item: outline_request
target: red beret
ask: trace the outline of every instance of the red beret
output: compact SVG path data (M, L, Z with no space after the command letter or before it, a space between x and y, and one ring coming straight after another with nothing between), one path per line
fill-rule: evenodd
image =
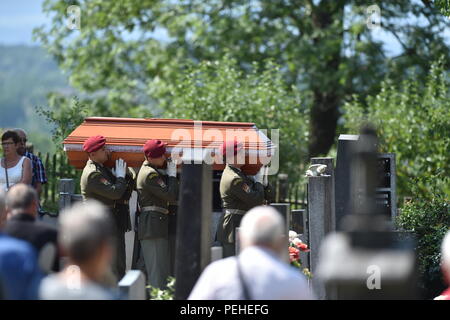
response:
M232 151L233 153L233 155L237 155L238 151L242 149L242 144L236 140L232 141L225 141L222 145L220 149L221 154L226 157L227 153L231 155Z
M158 158L162 156L166 151L166 146L167 144L159 140L151 139L153 140L148 140L143 147L143 151L146 156L150 158Z
M98 150L104 146L106 142L106 141L105 137L99 135L97 136L93 136L89 138L84 142L83 146L83 150L86 152L94 152Z

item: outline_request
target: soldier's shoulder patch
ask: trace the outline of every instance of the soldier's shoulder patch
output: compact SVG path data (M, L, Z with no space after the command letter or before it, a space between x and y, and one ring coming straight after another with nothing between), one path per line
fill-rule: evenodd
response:
M158 176L158 173L155 171L151 171L148 175L149 178L154 178Z
M159 185L163 188L167 187L166 186L166 185L163 180L164 179L158 178L157 181L158 185Z
M109 183L107 179L103 177L101 179L100 177L100 182L105 185L108 185Z
M244 183L242 185L242 189L247 193L251 192L250 191L250 186L248 184Z

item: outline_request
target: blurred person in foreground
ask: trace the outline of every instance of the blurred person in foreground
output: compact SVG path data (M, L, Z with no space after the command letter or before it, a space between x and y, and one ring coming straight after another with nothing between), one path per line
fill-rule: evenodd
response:
M0 188L0 274L1 294L3 299L21 300L38 299L38 290L42 275L38 265L36 251L31 245L24 241L16 239L2 233L2 228L6 219L5 200L5 194L4 190Z
M114 226L106 207L94 200L89 200L85 203L78 203L63 212L60 217L59 245L62 251L68 259L66 266L60 273L50 275L43 280L39 292L40 298L44 300L108 300L117 299L118 295L113 291L103 286L102 283L109 269L113 253Z
M450 231L449 230L443 240L441 248L441 267L444 279L446 283L449 287L443 292L442 292L440 296L436 297L435 300L450 300Z
M6 206L8 211L9 217L4 228L4 232L11 236L28 242L37 250L39 258L39 264L43 272L48 273L52 271L59 271L59 258L57 240L57 229L49 224L37 220L38 215L39 203L37 192L33 187L21 183L13 186L9 191L6 197Z
M239 235L242 251L238 256L226 258L212 263L203 272L193 289L188 299L193 300L302 300L315 299L308 286L306 278L297 270L284 261L288 247L287 239L284 233L284 222L282 217L274 208L267 206L258 206L247 212L242 219L239 230Z

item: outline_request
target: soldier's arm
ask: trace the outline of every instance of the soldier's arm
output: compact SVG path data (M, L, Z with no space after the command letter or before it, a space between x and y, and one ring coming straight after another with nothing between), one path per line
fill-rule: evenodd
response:
M120 177L116 179L116 183L114 184L110 183L107 179L106 180L100 172L93 172L89 175L88 180L87 187L90 192L94 193L106 198L113 200L119 200L125 192L127 187L127 183L125 179Z
M245 202L252 206L255 206L263 204L265 195L264 189L263 185L259 183L255 183L251 184L240 178L237 178L232 181L231 190L231 194L232 194L244 202Z
M178 180L174 177L168 177L167 185L157 173L153 172L148 175L146 179L144 188L142 190L143 193L147 193L157 197L165 201L173 203L177 201L178 193Z

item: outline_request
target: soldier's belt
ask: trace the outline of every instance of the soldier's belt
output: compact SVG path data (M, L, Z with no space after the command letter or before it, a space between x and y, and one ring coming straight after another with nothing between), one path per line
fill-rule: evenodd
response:
M247 212L245 210L233 209L224 209L224 213L227 214L225 213L234 214L243 215Z
M165 214L169 214L169 210L168 209L156 206L144 206L146 207L141 207L141 210L142 212L147 211L154 211L159 212Z

